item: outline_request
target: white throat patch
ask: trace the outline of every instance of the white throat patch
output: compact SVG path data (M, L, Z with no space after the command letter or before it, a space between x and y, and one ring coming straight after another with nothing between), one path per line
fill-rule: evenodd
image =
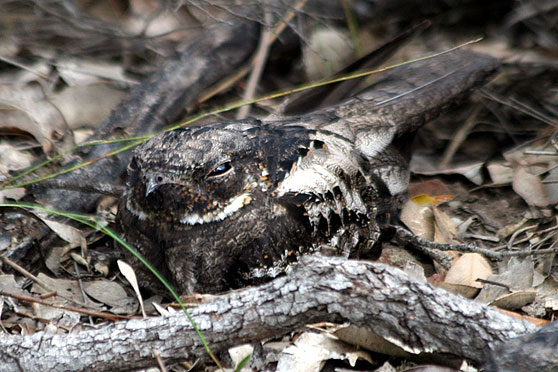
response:
M179 221L183 224L191 225L208 223L212 222L221 221L235 213L245 206L249 204L252 200L252 194L248 193L244 193L229 201L229 202L223 209L214 211L201 215L198 213L190 213L184 214Z

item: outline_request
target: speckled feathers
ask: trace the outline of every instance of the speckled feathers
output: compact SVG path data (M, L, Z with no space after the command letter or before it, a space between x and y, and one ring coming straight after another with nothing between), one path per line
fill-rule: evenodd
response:
M364 92L335 106L297 117L273 117L263 121L253 120L222 122L160 134L137 148L128 171L128 187L120 202L118 218L126 239L135 247L184 293L221 291L272 278L288 270L301 254L322 250L349 257L362 257L374 254L381 229L397 213L406 193L409 177L406 159L399 151L407 135L460 101L495 72L498 65L494 59L464 50L458 50L435 58L395 69L374 83ZM130 256L142 285L159 291L156 279L134 258Z

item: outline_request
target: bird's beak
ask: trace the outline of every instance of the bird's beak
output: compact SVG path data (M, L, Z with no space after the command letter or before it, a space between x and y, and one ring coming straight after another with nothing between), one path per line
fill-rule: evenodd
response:
M146 185L146 190L145 195L146 197L161 186L161 185L165 183L166 182L159 182L155 179L157 178L156 176L149 179Z

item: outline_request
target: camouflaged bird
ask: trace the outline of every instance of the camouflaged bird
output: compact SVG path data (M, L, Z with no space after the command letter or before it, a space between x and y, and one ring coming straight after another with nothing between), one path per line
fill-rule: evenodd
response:
M373 254L383 225L396 215L406 194L409 180L407 161L399 150L408 145L409 134L453 105L493 75L499 65L492 58L464 50L457 50L437 57L393 69L357 95L341 103L305 115L221 122L171 131L158 135L136 149L128 170L127 189L120 202L118 217L127 241L134 246L183 293L213 293L274 277L288 270L300 255L324 250L348 257L361 257ZM156 279L136 260L131 257L142 285L156 289Z

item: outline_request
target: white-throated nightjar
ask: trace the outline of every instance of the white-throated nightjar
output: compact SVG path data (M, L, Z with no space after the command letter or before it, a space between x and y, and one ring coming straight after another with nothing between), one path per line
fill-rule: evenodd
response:
M118 218L126 240L134 246L183 293L218 292L275 276L287 270L299 255L322 250L349 257L360 257L372 254L382 226L397 214L407 191L409 176L407 162L401 151L412 132L456 103L494 74L499 65L493 58L465 50L457 50L430 59L395 68L358 94L336 105L301 116L219 122L203 126L180 129L158 135L136 149L128 170L127 188L120 202ZM130 258L138 273L141 285L157 289L156 279L135 259Z

